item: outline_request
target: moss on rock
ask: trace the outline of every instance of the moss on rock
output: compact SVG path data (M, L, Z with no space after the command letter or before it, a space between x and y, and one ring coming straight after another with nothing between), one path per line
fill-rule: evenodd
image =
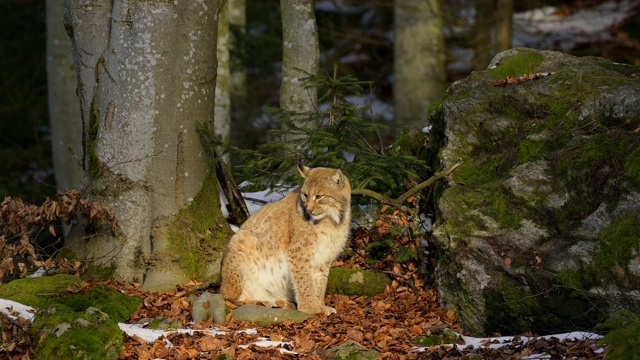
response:
M431 134L430 143L439 154L441 163L430 164L435 168L449 165L461 157L465 163L451 175L450 186L437 196L439 217L434 228L437 262L435 275L441 304L458 312L461 325L469 332L482 336L495 331L505 332L568 330L570 322L593 326L603 314L588 307L601 299L591 288L612 289L607 284L629 291L640 289L640 268L632 260L640 251L637 236L633 240L632 227L638 228L640 181L640 140L635 132L640 111L640 86L624 65L619 66L604 59L574 57L562 53L529 49L512 49L495 56L491 67L452 84L445 95L430 110ZM491 86L496 80L538 72L549 72L548 76L506 87Z
M625 216L612 219L610 226L601 232L595 249L593 262L588 268L599 281L599 285L605 287L615 285L627 290L640 288L640 274L633 273L629 270L629 266L636 258L640 250L640 244L638 235L640 227L640 213Z
M387 286L391 284L391 280L384 274L380 272L358 269L331 268L327 286L327 293L332 294L357 295L363 295L372 296L384 292Z
M76 312L64 307L55 306L41 311L36 314L32 330L37 340L37 345L34 352L37 359L47 360L70 359L117 359L122 351L124 344L122 333L116 322L109 318L107 314L91 306L82 312Z
M71 275L59 274L60 275L21 279L13 281L8 284L0 286L0 298L10 299L38 309L42 309L54 306L60 308L65 308L71 311L81 312L90 307L94 307L108 314L115 321L125 321L132 312L136 310L138 306L142 304L142 299L126 295L105 286L91 287L88 291L69 292L68 289L76 291L76 284L83 282L80 278Z
M7 284L0 286L0 298L9 299L38 309L52 306L60 302L61 296L65 294L68 288L74 289L76 284L83 282L80 278L72 275L64 274L59 274L52 276L45 276L33 278L26 278L15 280Z

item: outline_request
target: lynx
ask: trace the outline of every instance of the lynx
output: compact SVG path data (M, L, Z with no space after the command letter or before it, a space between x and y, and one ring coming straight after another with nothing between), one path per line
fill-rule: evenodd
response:
M351 194L350 182L339 169L297 167L305 181L301 187L280 200L265 206L248 219L231 239L223 256L221 292L226 299L233 302L260 303L269 307L294 308L294 303L298 310L313 314L319 313L328 315L337 312L334 308L325 305L324 300L330 266L342 251L348 238L351 216L350 210Z

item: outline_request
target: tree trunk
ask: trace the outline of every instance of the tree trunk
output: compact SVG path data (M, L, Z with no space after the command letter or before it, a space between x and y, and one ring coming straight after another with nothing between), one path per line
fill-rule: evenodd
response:
M497 53L508 50L512 47L513 27L513 0L497 0L496 38L495 51Z
M218 24L217 45L217 61L218 61L216 86L215 93L215 134L221 137L222 140L226 142L230 140L231 104L230 82L229 25L228 17L229 9L228 1L225 1L219 14Z
M474 68L476 70L482 70L486 68L491 60L492 42L492 31L495 20L494 7L494 0L476 0L476 18L474 44L475 51Z
M248 123L248 118L247 79L246 70L240 59L230 57L230 82L231 104L231 136L235 139L242 139L245 137L240 134L235 134L242 130L238 125ZM235 28L239 34L246 34L246 0L229 0L228 5L229 9L228 18L230 29ZM237 49L239 45L239 40L234 37L234 32L230 31L229 44L229 49Z
M441 96L446 86L445 50L443 32L443 25L440 0L414 0L402 1L396 0L394 4L394 29L395 33L394 50L394 100L398 129L407 126L422 127L426 126L428 109L431 104Z
M317 74L319 67L319 49L317 28L312 0L281 0L281 7L283 31L283 68L280 98L280 107L285 111L299 114L317 111L317 89L305 89L300 79L306 77L310 74Z
M57 186L60 189L82 189L84 173L82 165L82 125L80 109L76 93L77 79L69 39L65 31L63 20L64 0L46 0L47 46L47 72L49 113L51 133L52 154Z
M218 185L196 131L197 122L213 127L216 74L216 41L219 0L208 0L183 3L116 0L109 2L98 0L65 0L65 23L72 40L84 127L85 169L92 178L91 194L93 198L113 207L120 222L120 229L113 233L93 229L93 234L78 234L66 243L78 257L115 265L117 274L123 279L140 282L148 289L168 288L188 280L194 272L201 276L217 276L216 261L228 239L229 231L220 210Z

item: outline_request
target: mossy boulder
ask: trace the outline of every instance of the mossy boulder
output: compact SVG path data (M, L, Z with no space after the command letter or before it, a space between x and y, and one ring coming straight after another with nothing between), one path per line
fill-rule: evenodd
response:
M109 315L91 306L84 311L76 312L65 307L55 306L50 308L40 310L35 317L32 332L37 342L35 353L36 358L44 360L73 359L117 359L122 351L124 344L122 333L117 323L111 319Z
M37 359L117 359L123 347L122 333L118 327L118 322L124 322L142 303L142 299L128 296L105 286L97 286L84 290L79 290L77 285L83 281L76 276L61 274L59 275L20 279L0 286L0 298L13 300L37 309L31 334L38 342L35 353Z
M388 276L383 273L376 271L357 269L333 268L330 271L327 287L327 294L362 295L372 296L384 292L387 286L392 284Z
M132 312L136 310L138 306L142 304L142 299L126 295L105 286L98 286L92 287L85 291L78 291L76 285L83 281L79 278L71 275L61 274L53 276L45 276L33 278L27 278L15 280L7 284L0 286L0 298L12 300L39 309L44 309L54 306L78 312L82 312L90 307L94 307L106 313L115 321L124 322Z
M322 357L327 359L342 360L373 360L379 358L380 354L377 350L369 349L365 348L350 340L342 344L319 352Z
M475 335L532 331L542 333L592 327L606 317L615 294L637 291L640 287L640 267L636 264L640 251L640 137L640 67L614 63L601 58L572 56L558 52L518 48L498 54L487 70L475 72L465 79L453 83L442 98L431 109L429 119L432 125L430 143L439 153L437 168L450 166L460 157L465 163L450 176L448 187L438 194L439 218L433 230L438 248L435 275L441 305L457 311L463 328ZM543 74L538 78L503 87L493 85L508 77L516 78L528 74Z

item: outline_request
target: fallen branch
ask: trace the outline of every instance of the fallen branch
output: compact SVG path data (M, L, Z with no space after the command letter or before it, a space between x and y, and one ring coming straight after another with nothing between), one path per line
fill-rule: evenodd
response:
M352 196L368 196L380 202L380 203L390 205L396 207L400 207L408 199L423 190L431 186L438 180L449 175L464 162L459 158L452 166L440 172L436 173L428 179L410 189L402 195L395 199L391 199L374 191L367 189L353 189L351 192Z

